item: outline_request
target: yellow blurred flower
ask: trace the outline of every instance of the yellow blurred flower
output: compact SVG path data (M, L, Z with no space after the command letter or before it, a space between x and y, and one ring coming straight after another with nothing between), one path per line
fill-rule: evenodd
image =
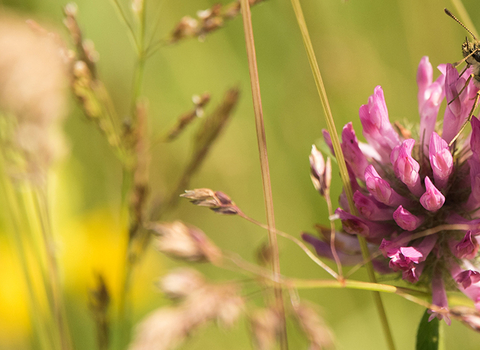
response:
M122 277L122 271L124 264L124 245L126 233L116 218L107 209L99 209L62 224L63 229L57 232L58 241L57 245L58 261L62 275L64 293L69 296L65 299L78 304L81 308L88 309L88 291L94 285L95 275L99 273L103 275L112 296L112 310L115 314ZM31 329L26 288L23 275L18 261L7 240L0 238L0 264L3 268L0 277L0 349L16 349L27 348L26 339L30 337ZM144 309L150 304L158 305L161 296L155 292L154 281L164 272L159 254L147 254L135 278L135 282L132 286L132 298L135 308L140 310ZM92 338L94 333L92 328Z

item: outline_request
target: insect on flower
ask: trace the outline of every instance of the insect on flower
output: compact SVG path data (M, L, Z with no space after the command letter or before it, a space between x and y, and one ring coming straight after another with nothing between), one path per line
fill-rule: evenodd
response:
M453 19L465 29L472 37L474 41L469 41L467 37L462 45L462 53L464 57L462 60L454 64L455 67L458 67L461 63L466 62L467 65L465 69L466 71L469 67L473 68L472 72L465 84L463 88L459 93L454 99L458 98L473 77L473 81L476 87L480 88L480 41L476 37L471 30L470 30L446 8L444 10L447 15ZM467 120L462 127L457 135L450 143L450 146L456 140L459 134L460 134L471 119L480 99L480 92L477 92L473 106L470 112ZM448 102L450 105L453 101L453 100Z

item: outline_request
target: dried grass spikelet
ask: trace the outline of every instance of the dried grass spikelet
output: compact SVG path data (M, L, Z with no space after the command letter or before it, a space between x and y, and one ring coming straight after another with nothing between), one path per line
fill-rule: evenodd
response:
M68 3L64 9L64 24L68 30L76 50L70 50L70 59L69 72L71 89L86 117L90 119L101 131L112 148L121 161L128 167L131 162L131 153L123 144L121 127L119 124L119 119L108 91L102 81L98 78L97 69L97 63L99 56L91 40L85 40L77 19L78 9L74 3Z
M153 223L147 226L158 235L157 242L157 248L162 252L172 257L189 261L206 261L214 263L218 263L221 257L221 252L219 248L215 246L201 230L195 227L186 225L180 221L168 223Z
M196 37L200 40L205 40L206 35L223 27L226 21L231 20L240 14L241 7L240 0L237 0L223 6L220 4L215 4L209 9L197 11L197 19L187 16L183 17L180 22L176 25L167 41L168 43L172 44L184 39ZM250 7L264 1L265 0L249 0Z
M239 294L238 289L236 285L229 285L217 287L217 291L220 296L219 300L217 301L218 309L216 313L216 317L217 323L221 326L229 328L233 326L241 314L244 310L245 301Z
M255 349L262 350L274 349L278 335L281 329L282 321L279 312L272 308L267 308L265 309L259 309L254 312L250 318L253 345Z
M109 342L110 324L109 316L108 315L111 297L104 278L100 273L96 277L96 284L89 292L89 307L93 315L94 320L96 324L97 340L99 347L103 349L108 347Z
M312 305L303 302L293 307L294 313L300 327L307 337L310 343L309 350L316 350L333 348L333 335L330 329L326 325L322 318L319 315Z
M213 285L209 284L196 291L188 296L183 305L188 312L190 321L195 324L203 324L209 321L215 321L220 325L226 327L231 327L238 318L243 310L244 304L243 298L239 296L237 286L233 284L223 285Z
M75 3L68 3L64 8L65 17L63 22L69 33L76 48L75 52L70 52L73 56L71 61L82 61L87 65L87 69L94 80L96 79L96 62L98 61L99 55L94 47L94 43L90 40L85 40L77 20L78 8Z
M138 326L135 338L129 348L129 350L164 350L173 349L181 345L191 333L210 322L214 321L224 326L232 326L244 309L244 299L239 295L237 286L232 284L224 285L205 284L187 294L185 299L180 303L178 307L172 307L160 309L154 312L149 316Z
M196 290L203 288L206 282L202 275L197 271L193 269L189 268L179 268L172 271L161 279L159 285L161 289L166 295L168 297L172 299L183 299Z
M235 283L230 283L218 285L207 282L201 273L194 269L188 268L178 268L163 278L160 283L160 287L165 294L172 299L176 299L182 302L180 306L188 312L189 316L189 321L193 324L202 324L213 319L221 325L227 327L231 327L235 322L243 310L244 304L244 299L240 296L238 287Z
M133 172L133 188L130 199L130 204L131 222L129 230L129 236L130 240L135 239L138 234L145 217L145 206L149 193L149 171L150 157L148 141L148 125L147 102L143 100L139 100L136 106L135 115L136 122L132 125L128 133L124 135L125 140L128 141L128 148L132 150L134 155L132 164Z
M2 147L9 158L8 171L15 177L25 177L35 180L42 179L45 171L51 164L55 160L65 152L65 148L62 135L60 131L60 125L66 113L66 82L65 65L61 54L62 50L52 36L46 35L33 30L23 20L8 14L1 14L0 20L0 115L4 129L1 136Z
M164 350L173 349L179 346L187 337L191 331L190 326L186 321L186 316L184 310L176 308L163 308L155 311L151 314L137 327L136 334L133 341L129 347L129 350Z
M237 105L240 95L240 91L237 87L228 89L222 101L212 113L204 119L194 139L195 157L201 157L206 152L205 148L208 149L211 144L219 135L225 127Z
M206 92L201 95L195 95L191 98L194 104L194 108L187 112L181 115L177 120L175 125L169 131L165 137L166 141L170 142L176 139L186 128L189 125L197 118L204 116L204 107L209 103L210 99L210 94Z
M199 188L201 189L186 190L184 194L180 195L180 196L188 199L195 205L207 207L216 212L222 214L233 215L237 214L241 211L230 198L229 196L224 193L220 191L214 191L210 189L206 188Z
M231 88L226 93L224 98L214 111L210 113L204 118L202 123L199 127L194 139L192 153L188 162L176 186L175 190L171 192L171 196L166 202L161 204L166 208L173 207L177 202L179 194L187 188L192 178L198 171L200 167L204 162L207 156L212 149L215 142L216 142L232 116L239 99L240 93L239 88ZM238 212L231 212L232 206L224 214L235 214ZM159 217L157 212L154 217Z

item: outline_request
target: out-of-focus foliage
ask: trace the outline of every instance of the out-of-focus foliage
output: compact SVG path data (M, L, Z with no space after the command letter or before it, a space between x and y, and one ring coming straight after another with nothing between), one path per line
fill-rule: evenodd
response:
M365 103L376 85L382 85L392 120L416 124L418 120L416 69L422 56L428 55L433 65L460 60L465 32L442 12L444 7L453 8L448 0L303 1L306 18L322 72L338 130L351 120L359 136L358 108ZM226 88L236 85L242 90L241 100L233 118L192 184L192 188L206 187L225 192L250 216L264 221L264 210L246 54L241 20L236 18L201 42L193 39L160 48L147 62L143 93L149 100L150 132L153 140L174 125L177 117L191 108L191 96L209 91L214 105L220 102ZM296 236L303 230L310 230L315 223L327 224L326 205L310 183L308 158L312 143L319 141L325 122L290 1L268 0L252 9L269 153L277 227ZM94 284L96 271L104 273L108 283L118 286L118 270L121 265L123 234L119 220L121 177L120 165L99 132L85 118L72 100L71 111L65 126L71 153L56 168L54 179L55 202L54 221L72 336L78 349L93 349L95 332L88 308L88 289ZM79 20L86 37L94 41L99 54L98 73L111 95L120 116L129 114L134 55L126 30L110 1L78 0ZM303 297L321 305L325 318L333 329L340 349L381 349L384 345L372 299L368 292L320 289L300 292ZM31 328L25 303L24 285L17 261L6 237L0 231L0 349L28 349ZM266 240L266 232L248 223L191 206L185 201L168 217L197 225L219 246L253 261L255 252L251 249ZM153 197L174 186L191 150L192 129L188 129L175 143L152 146L151 175ZM135 321L166 302L153 285L157 278L175 263L151 249L134 276L133 307ZM147 1L147 34L156 29L154 41L166 38L181 18L212 6L214 1ZM422 307L387 294L384 299L398 349L413 349L417 325L423 313ZM249 345L246 324L226 333L213 328L186 343L184 349L246 349ZM63 0L2 0L2 8L10 8L61 29ZM328 277L294 245L280 239L282 272L287 276L321 278ZM445 329L447 348L477 349L480 337L457 322ZM480 28L480 14L476 0L463 1L474 23ZM211 279L225 279L228 273L206 265L202 270ZM289 325L291 348L298 348L306 341ZM335 175L332 182L332 198L338 198L341 185ZM119 0L126 9L131 8L128 0ZM361 271L353 277L366 279Z

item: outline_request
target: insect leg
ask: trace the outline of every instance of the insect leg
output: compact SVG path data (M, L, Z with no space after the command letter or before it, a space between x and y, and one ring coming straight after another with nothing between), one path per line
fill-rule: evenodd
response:
M478 105L480 97L480 90L478 91L477 91L475 99L471 110L469 114L467 119L462 126L459 131L449 144L450 147L456 140L463 131L468 123L470 122L474 112Z
M462 76L470 66L470 65L467 64L460 74L459 73L459 77L463 77Z
M451 100L448 104L449 105L457 99L465 89L468 85L471 80L474 76L473 72L469 77L464 85L460 91L455 97L455 98ZM466 69L459 75L461 76L468 67L466 67Z
M461 60L452 64L456 69L460 64L462 64L464 62L474 54L479 51L480 51L480 49L476 48L478 49L473 50L471 53L466 56ZM465 68L468 68L470 66L467 62L467 67Z
M480 49L474 49L469 55L465 56L462 60L455 63L452 65L456 68L462 63L466 61L469 58L475 53L478 51L480 51ZM465 84L461 90L457 95L455 98L448 102L448 106L449 105L459 97L460 95L464 90L474 75L472 73L467 80ZM470 66L471 65L467 63L466 66L460 74L459 76L461 77Z

